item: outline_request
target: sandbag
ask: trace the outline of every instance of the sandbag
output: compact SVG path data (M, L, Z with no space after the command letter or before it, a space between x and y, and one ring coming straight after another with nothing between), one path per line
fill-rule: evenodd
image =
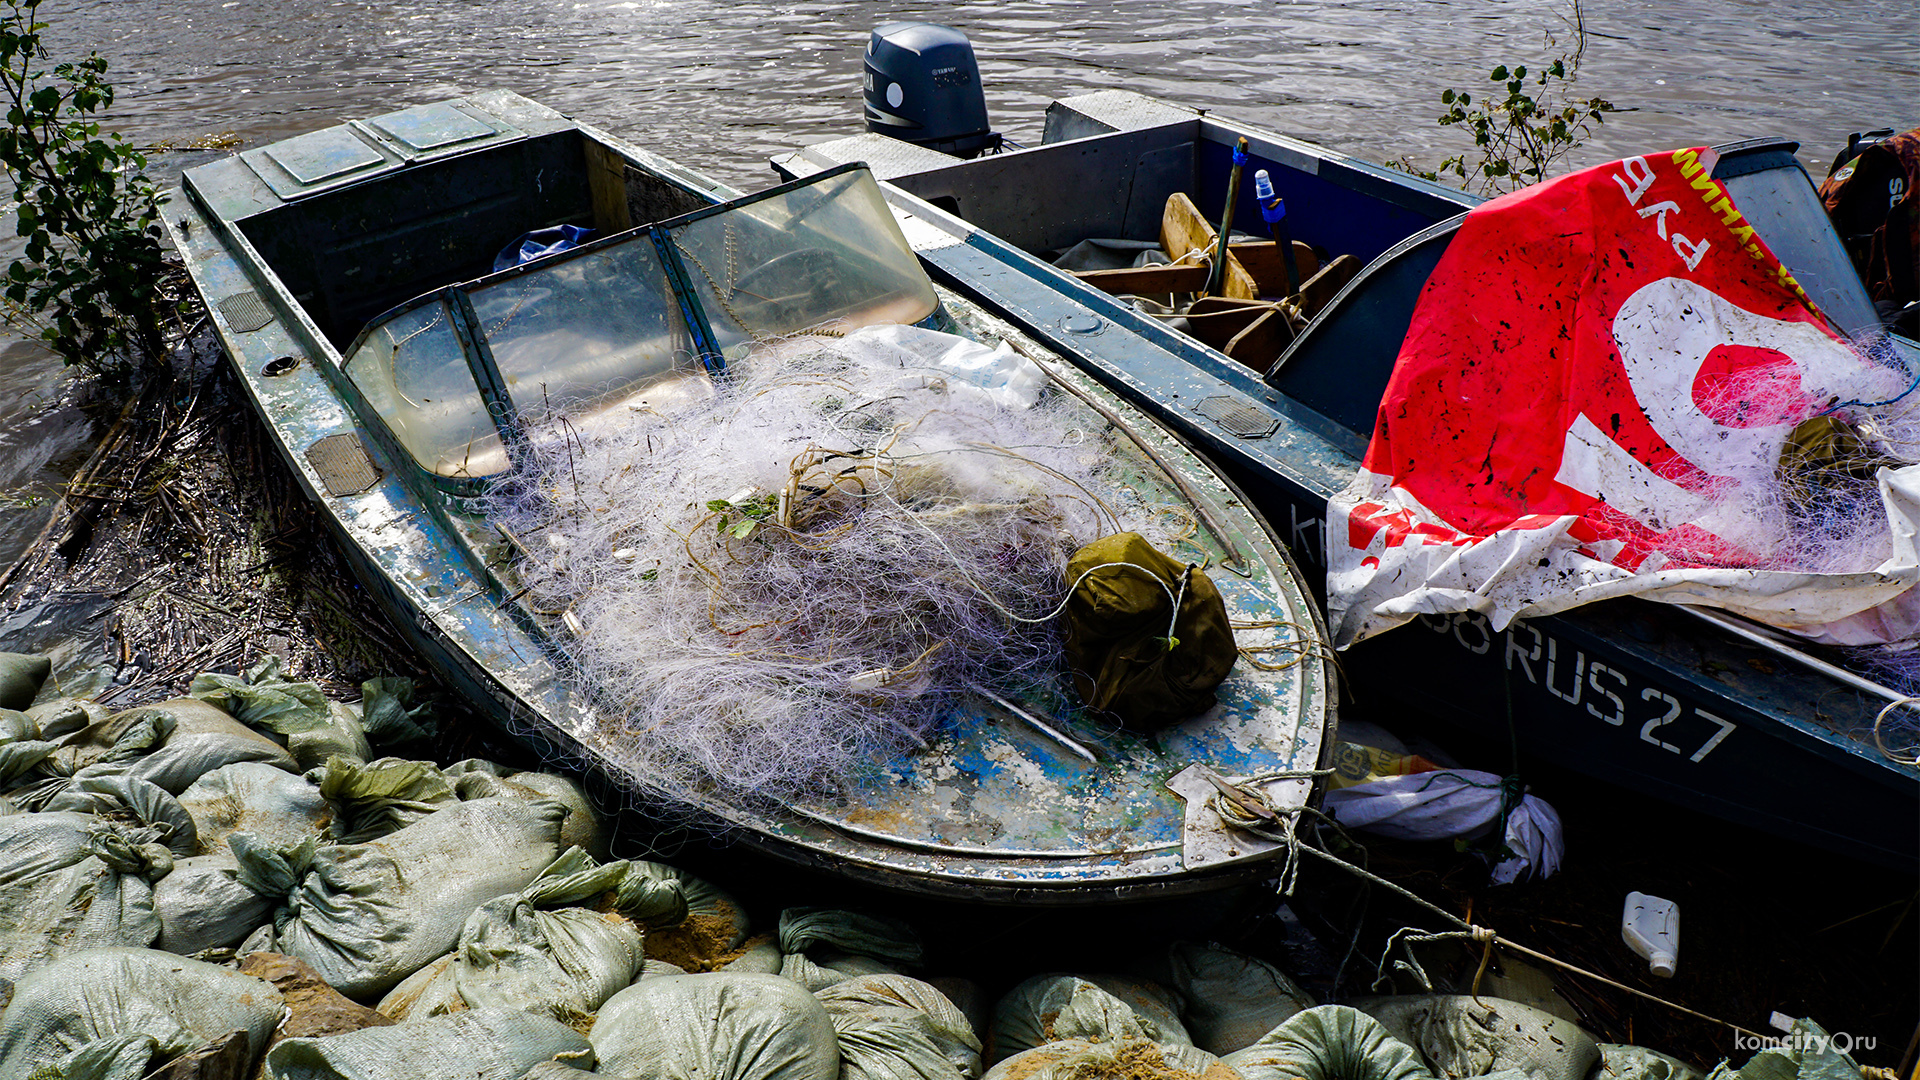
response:
M543 1012L570 1023L586 1020L612 995L635 981L645 963L642 930L622 914L565 906L591 900L609 891L628 870L624 862L598 866L578 848L572 848L519 895L488 900L468 918L459 939L452 976L461 998L472 1008L507 1007Z
M1222 1060L1247 1080L1432 1080L1433 1076L1416 1050L1390 1034L1385 1026L1369 1015L1347 1006L1329 1005L1302 1010L1250 1046L1225 1056Z
M909 925L895 920L835 909L817 908L788 908L780 914L778 945L784 954L780 975L815 991L855 977L899 972L904 967L919 963L923 950L918 936Z
M851 979L872 975L897 973L899 969L888 963L874 958L827 949L817 950L818 960L804 953L785 954L777 973L813 993Z
M1601 1043L1599 1047L1602 1061L1589 1076L1589 1080L1704 1080L1705 1074L1685 1062L1655 1050L1634 1045Z
M66 697L60 697L33 705L25 710L25 714L37 725L41 738L58 739L105 719L111 714L110 710L90 700Z
M329 759L323 769L315 771L320 793L332 808L334 817L327 830L330 841L341 844L365 843L396 831L460 801L452 781L431 762L387 757L365 763L339 757Z
M328 718L328 704L319 686L312 682L287 680L284 675L282 658L274 654L268 654L237 676L213 673L196 674L189 687L189 695L220 709L250 727L276 733L284 738L296 732L324 726Z
M1760 1051L1737 1069L1724 1059L1709 1075L1708 1080L1855 1080L1863 1074L1859 1064L1838 1046L1835 1038L1810 1019L1794 1020L1791 1030L1781 1037L1780 1044ZM1844 1041L1851 1046L1852 1040L1843 1036Z
M369 1027L323 1038L291 1038L277 1044L266 1055L265 1074L271 1080L417 1080L460 1077L466 1080L520 1080L534 1065L551 1060L590 1068L595 1058L585 1037L555 1020L508 1009L485 1009L390 1026Z
M1142 981L1107 975L1042 975L1024 981L1002 998L995 1008L989 1043L990 1061L998 1062L1014 1054L1058 1040L1083 1039L1094 1041L1144 1040L1156 1044L1191 1046L1192 1039L1178 1018L1176 1004L1163 989Z
M1313 1007L1315 1002L1282 971L1258 959L1218 947L1179 941L1168 949L1173 988L1185 1005L1184 1022L1196 1045L1215 1054L1226 1055L1249 1046L1300 1011Z
M849 979L815 993L832 1020L840 1048L842 1080L970 1080L981 1075L981 1044L961 1010L932 985L901 975L873 975Z
M248 832L267 844L282 846L296 844L310 836L320 836L333 813L317 787L302 777L260 762L242 762L220 768L201 777L179 797L179 803L193 819L199 840L199 854L223 853L228 850L227 837L238 832Z
M165 711L150 708L111 715L59 738L56 750L42 761L33 774L55 782L37 785L35 792L24 796L22 804L34 808L64 786L62 782L82 773L126 772L133 763L164 744L173 733L178 721Z
M314 853L309 870L281 907L275 920L279 951L306 961L330 984L353 998L380 993L453 947L467 918L485 901L525 888L555 857L563 806L549 801L481 800L452 805L371 843L323 846ZM244 867L250 860L236 848Z
M329 759L338 757L357 762L365 762L374 756L358 713L352 707L336 702L329 702L326 720L320 724L287 735L287 749L302 772L324 766Z
M627 886L636 890L653 881L664 888L659 897L664 902L678 895L686 913L675 921L670 910L656 920L647 921L646 954L649 959L661 959L691 973L714 972L745 955L750 925L743 906L733 897L704 880L665 864L633 859Z
M986 1073L984 1080L1239 1080L1231 1069L1222 1065L1217 1057L1192 1045L1159 1044L1147 1039L1129 1037L1116 1040L1093 1041L1077 1038L1059 1040L1022 1052L999 1063Z
M1238 654L1223 598L1203 570L1171 559L1137 533L1118 533L1091 542L1070 558L1065 579L1073 585L1061 617L1064 645L1083 699L1091 709L1113 713L1124 725L1147 732L1201 713L1216 704L1214 690L1227 676Z
M165 877L173 867L172 853L156 841L155 829L122 827L76 812L14 814L0 818L0 979L17 980L62 955L99 946L148 946L156 939L161 926L153 907L153 881Z
M0 653L0 709L25 710L31 706L51 672L51 660L47 656L16 653Z
M802 988L778 976L707 973L650 979L621 990L603 1005L590 1036L603 1074L645 1080L839 1080L840 1058L834 1026L824 1007Z
M214 707L191 698L166 701L114 715L109 723L160 715L173 720L173 730L162 745L132 763L130 772L177 795L205 774L227 765L246 761L263 762L291 773L297 769L293 760L282 746Z
M117 1040L113 1054L128 1054L127 1045L144 1045L153 1064L182 1055L237 1031L245 1034L251 1056L260 1053L281 1016L282 997L265 981L221 967L154 950L131 948L101 948L74 952L18 979L11 1004L0 1017L0 1077L28 1077L48 1064L66 1061L92 1044Z
M513 772L503 776L491 772L471 771L456 776L454 766L446 771L458 797L463 800L486 798L552 799L567 805L569 813L562 827L562 847L580 847L595 859L606 859L608 852L608 839L582 789L571 781L558 775L530 772Z
M182 857L197 854L200 850L196 822L177 799L158 785L130 774L110 773L89 775L84 771L45 803L43 809L48 812L72 812L98 816L126 815L151 828L174 855Z
M419 697L416 681L403 677L385 677L368 680L362 684L361 719L367 737L371 742L385 746L395 746L429 741L437 727L437 721L430 703Z
M1411 995L1355 1000L1354 1006L1379 1020L1389 1032L1418 1051L1436 1074L1447 1078L1474 1077L1507 1070L1520 1070L1531 1080L1584 1080L1601 1057L1597 1043L1575 1024L1526 1005L1496 998L1455 995Z
M46 736L35 719L27 713L15 710L0 709L0 791L9 788L37 767L56 749L58 744Z
M397 1021L427 1018L466 1010L468 1006L460 995L452 973L460 954L452 952L428 963L398 983L381 998L375 1008L382 1015Z
M189 857L175 861L173 871L153 886L152 906L161 926L154 947L185 956L209 949L235 946L272 917L278 899L257 893L239 880L237 859L230 853Z

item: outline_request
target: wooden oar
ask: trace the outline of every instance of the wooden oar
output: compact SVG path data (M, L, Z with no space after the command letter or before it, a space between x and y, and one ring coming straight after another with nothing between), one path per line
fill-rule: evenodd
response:
M1248 140L1243 136L1237 140L1232 153L1232 166L1221 225L1217 235L1217 247L1206 291L1210 295L1217 294L1225 277L1230 234L1237 201L1239 187L1243 168L1248 159Z

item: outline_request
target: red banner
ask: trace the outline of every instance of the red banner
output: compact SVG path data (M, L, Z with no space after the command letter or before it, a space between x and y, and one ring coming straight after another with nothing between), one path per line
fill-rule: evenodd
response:
M1840 580L1807 581L1808 568L1778 565L1777 466L1792 428L1839 401L1889 398L1908 385L1905 372L1868 361L1837 336L1712 174L1712 151L1691 149L1586 170L1493 200L1469 213L1424 289L1382 403L1362 471L1330 513L1330 609L1343 644L1423 612L1481 610L1497 622L1630 592L1723 605L1789 626L1826 623L1884 602L1913 582L1913 567L1877 565L1900 554L1890 549ZM1788 575L1743 583L1725 572L1757 568ZM1812 601L1812 590L1832 587L1869 592Z

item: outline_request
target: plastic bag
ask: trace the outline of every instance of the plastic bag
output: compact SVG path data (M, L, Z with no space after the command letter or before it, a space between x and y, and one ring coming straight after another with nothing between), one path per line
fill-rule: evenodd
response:
M1434 1080L1417 1050L1391 1035L1383 1023L1360 1011L1346 1006L1330 1005L1307 1009L1293 1016L1249 1047L1226 1056L1223 1060L1246 1080Z
M1352 786L1328 790L1323 808L1344 826L1402 840L1428 840L1479 836L1497 824L1503 803L1514 795L1497 775L1460 768L1391 776ZM1498 860L1492 869L1493 881L1506 884L1532 873L1545 878L1558 870L1565 848L1558 813L1543 799L1519 794L1507 816L1504 843L1512 855Z
M310 868L275 916L278 950L306 961L330 984L353 998L380 993L453 947L467 918L485 901L523 889L555 858L563 806L549 801L483 800L455 804L371 843L322 846L313 855ZM245 871L252 859L235 847Z
M238 1031L244 1032L252 1055L258 1055L281 1017L282 999L269 983L228 969L152 949L100 948L72 953L34 970L16 983L12 1002L0 1017L0 1076L26 1078L50 1063L67 1062L94 1043L109 1042L91 1056L122 1056L139 1061L142 1076L150 1058L171 1059Z
M179 797L179 803L193 819L199 840L199 854L226 853L228 836L245 831L269 845L288 846L321 834L332 813L317 787L304 778L259 762L244 762L222 767L201 777Z
M17 980L62 955L94 947L122 945L145 947L156 939L161 926L153 907L153 882L171 871L174 859L152 828L125 828L77 812L15 814L0 820L0 952L0 979Z
M265 1073L271 1080L419 1080L460 1077L476 1080L518 1080L538 1063L557 1060L569 1065L591 1067L595 1058L586 1038L558 1021L508 1009L483 1009L391 1026L370 1027L322 1038L293 1038L278 1043L266 1054Z
M1017 1053L1066 1038L1096 1041L1141 1040L1156 1044L1191 1046L1193 1040L1179 1020L1174 1000L1162 989L1142 981L1107 975L1042 975L1024 981L1003 997L995 1008L989 1048L991 1060L997 1062Z
M1180 941L1168 949L1173 988L1185 1004L1184 1020L1196 1046L1223 1056L1251 1045L1292 1016L1316 1003L1285 974L1263 961L1222 948Z
M823 1005L801 987L776 976L708 973L648 979L618 992L602 1006L590 1037L604 1074L660 1080L838 1080L840 1057L833 1024Z
M870 975L840 982L815 994L832 1019L840 1050L842 1080L971 1080L981 1075L981 1044L961 1010L932 985L901 975Z
M1520 1003L1497 998L1456 995L1412 995L1357 1000L1353 1005L1379 1020L1389 1032L1421 1053L1434 1072L1446 1077L1470 1077L1517 1069L1533 1080L1584 1080L1601 1058L1597 1043L1575 1024Z

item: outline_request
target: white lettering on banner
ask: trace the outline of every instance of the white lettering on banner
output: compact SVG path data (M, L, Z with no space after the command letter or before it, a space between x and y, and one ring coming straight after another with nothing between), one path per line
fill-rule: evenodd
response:
M1627 198L1630 206L1637 206L1640 199L1652 185L1656 177L1645 157L1633 157L1624 160L1621 164L1624 174L1613 174L1611 178L1618 184Z
M1704 239L1696 243L1690 242L1685 236L1675 232L1672 236L1672 245L1675 251L1683 260L1688 270L1695 270L1711 246L1710 242Z
M1681 207L1670 199L1654 205L1639 209L1637 213L1643 219L1652 216L1658 216L1656 222L1658 234L1662 240L1668 239L1669 234L1666 218L1667 213L1671 212L1677 215Z
M1658 474L1605 434L1583 413L1576 415L1565 436L1560 467L1555 478L1558 483L1596 499L1629 516L1659 534L1700 516L1708 508L1708 502Z

